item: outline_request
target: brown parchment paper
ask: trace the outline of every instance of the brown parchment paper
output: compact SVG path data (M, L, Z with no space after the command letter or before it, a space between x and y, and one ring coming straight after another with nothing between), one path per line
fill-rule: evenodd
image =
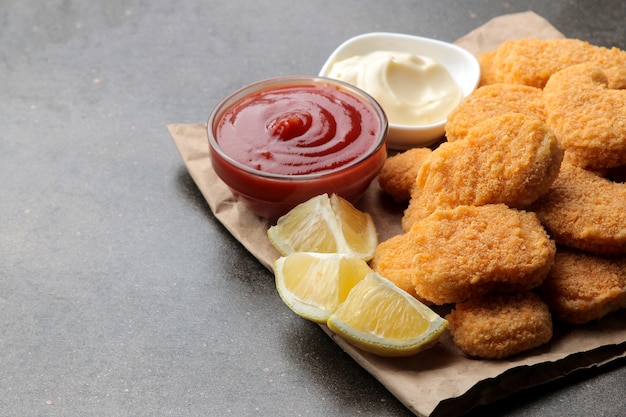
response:
M457 416L469 411L472 407L502 398L516 391L561 377L577 369L595 366L626 356L626 310L585 326L556 325L553 339L548 345L509 359L494 361L470 359L460 353L446 333L435 347L410 358L383 358L360 351L331 333L325 326L321 326L328 335L358 363L376 378L413 413L419 416ZM266 233L269 222L254 215L241 206L211 168L205 124L169 124L167 128L190 174L208 203L214 215L244 247L269 269L279 255L269 242ZM494 49L504 40L527 37L553 38L564 36L543 18L532 12L526 12L497 17L458 40L457 44L476 54ZM356 206L372 214L377 226L381 241L401 232L400 223L402 209L392 204L383 195L375 180Z

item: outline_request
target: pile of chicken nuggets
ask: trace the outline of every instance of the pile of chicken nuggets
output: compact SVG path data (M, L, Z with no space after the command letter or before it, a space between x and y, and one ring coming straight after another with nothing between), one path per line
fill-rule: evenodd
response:
M380 187L397 202L407 205L402 218L402 233L379 244L371 264L374 269L423 302L435 306L449 306L447 318L453 342L468 356L493 359L508 357L546 344L553 337L553 320L581 325L626 307L626 87L626 51L596 46L576 39L527 39L511 40L478 57L482 72L480 84L449 116L446 128L447 141L434 148L414 148L388 158L379 176Z

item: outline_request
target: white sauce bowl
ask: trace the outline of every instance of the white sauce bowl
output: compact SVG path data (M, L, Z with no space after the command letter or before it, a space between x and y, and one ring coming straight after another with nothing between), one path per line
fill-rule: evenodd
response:
M327 77L334 63L358 55L366 55L372 52L381 50L407 52L417 55L431 58L443 65L462 89L463 97L469 95L477 86L480 79L480 66L475 56L468 51L453 44L437 40L405 34L380 32L374 32L360 35L352 38L341 44L330 56L318 74ZM404 150L414 147L422 147L434 144L444 136L447 118L435 123L424 125L401 125L390 123L387 143L389 148L397 150Z

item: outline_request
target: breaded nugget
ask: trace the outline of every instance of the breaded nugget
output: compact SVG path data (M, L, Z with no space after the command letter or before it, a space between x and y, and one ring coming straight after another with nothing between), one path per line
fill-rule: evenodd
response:
M580 64L563 69L552 76L544 88L544 98L548 125L552 128L564 148L575 156L575 163L585 168L597 169L614 167L626 164L626 90L611 90L606 86L607 79L604 72L592 64Z
M617 48L610 49L593 45L587 42L575 39L552 39L548 40L529 38L522 39L506 41L497 48L493 63L498 82L529 85L539 88L543 88L552 74L569 66L589 62L594 63L608 74L609 88L626 88L626 52L622 51Z
M535 116L545 122L543 95L543 91L537 88L523 85L495 83L482 87L475 90L463 100L459 106L452 111L447 120L446 127L446 135L449 142L464 138L470 129L486 119L512 112L521 113Z
M410 237L405 234L401 234L392 237L378 244L374 257L370 260L369 264L372 269L391 281L397 286L426 304L431 304L430 301L419 297L416 292L413 280L416 273L415 270L418 267L415 262L414 255L420 251L421 249L412 243Z
M467 137L462 140L442 144L424 161L418 173L413 195L402 219L403 230L407 231L415 221L428 215L438 208L446 209L461 205L479 205L503 203L516 208L524 208L546 192L558 173L563 153L555 136L550 129L536 117L517 113L511 113L488 119L469 130Z
M559 247L551 271L539 290L540 295L550 308L556 319L575 324L580 324L599 319L610 313L626 307L626 257L605 257Z
M553 335L553 327L551 315L546 304L534 292L522 292L514 294L492 294L457 304L454 310L446 316L454 343L468 356L490 359L498 359L514 355L540 346L550 341Z
M563 161L558 177L550 187L548 192L531 207L556 242L565 246L600 254L626 254L626 184L613 182L590 171L585 170L570 163L568 157Z
M482 86L492 84L497 82L496 73L494 66L494 62L496 51L494 50L481 53L476 56L480 66L481 74L478 86Z
M437 304L461 302L469 298L481 296L493 291L510 292L532 289L542 283L551 266L555 251L555 245L533 213L509 208L503 204L479 206L461 206L448 210L438 210L426 218L416 223L410 231L379 243L371 264L373 269L422 300Z
M429 148L413 148L387 158L379 174L378 179L381 188L397 202L400 203L409 201L411 195L411 191L414 186L418 170L425 159L433 151Z

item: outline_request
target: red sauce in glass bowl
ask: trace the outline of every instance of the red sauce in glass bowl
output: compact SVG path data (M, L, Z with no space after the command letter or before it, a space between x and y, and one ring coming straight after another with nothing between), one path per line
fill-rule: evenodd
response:
M216 173L247 207L261 216L275 219L298 204L322 193L336 193L353 202L361 196L378 173L386 157L386 136L388 127L386 116L376 101L355 87L345 83L320 77L281 77L253 84L234 93L219 104L209 117L208 130L212 164Z
M288 175L297 175L326 172L348 164L367 154L379 137L381 128L376 112L370 105L353 95L336 87L322 84L282 86L257 92L245 98L224 112L218 124L216 132L217 143L225 153L237 161L259 171Z

